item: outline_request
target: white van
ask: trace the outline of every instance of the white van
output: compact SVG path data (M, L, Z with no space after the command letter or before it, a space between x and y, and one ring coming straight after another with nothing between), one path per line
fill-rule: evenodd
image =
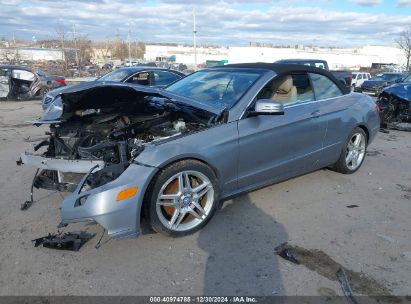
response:
M361 86L363 82L371 78L371 76L369 73L359 72L352 72L352 80L351 84L353 88L357 88Z

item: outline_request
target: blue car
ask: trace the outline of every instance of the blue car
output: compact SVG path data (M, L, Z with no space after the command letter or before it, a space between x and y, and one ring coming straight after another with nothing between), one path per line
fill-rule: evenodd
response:
M385 127L389 124L407 123L411 123L411 73L399 83L394 84L384 89L381 93L376 103L378 104L381 110L380 114L382 127Z
M329 167L340 173L349 174L356 172L364 161L367 147L375 137L380 125L378 108L370 97L363 94L349 92L333 75L323 69L301 65L255 63L230 65L200 70L163 89L123 83L101 82L85 84L81 88L68 90L53 100L40 119L32 122L36 125L48 125L50 130L48 139L35 145L36 152L23 152L19 162L39 169L34 179L34 187L70 192L61 204L61 225L77 222L95 221L106 229L111 237L117 239L136 237L140 232L140 218L145 217L155 231L172 236L182 236L195 232L206 224L216 211L220 201L234 196L325 167Z

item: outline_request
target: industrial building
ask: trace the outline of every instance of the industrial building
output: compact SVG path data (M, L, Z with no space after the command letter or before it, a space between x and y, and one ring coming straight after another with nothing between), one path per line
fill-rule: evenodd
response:
M282 59L298 58L327 60L328 64L331 69L348 69L357 70L361 67L371 67L372 63L382 63L398 65L400 67L405 65L405 59L402 50L394 46L365 46L357 48L327 48L300 46L292 47L260 47L251 46L247 47L212 48L200 47L197 48L197 64L204 64L208 61L222 61L230 63L251 62L273 62ZM146 45L146 52L143 58L149 61L173 61L193 66L194 60L194 48L189 46Z

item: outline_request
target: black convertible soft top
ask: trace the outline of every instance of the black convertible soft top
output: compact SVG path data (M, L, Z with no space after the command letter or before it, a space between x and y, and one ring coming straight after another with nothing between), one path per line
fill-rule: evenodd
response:
M343 84L337 79L336 79L332 73L328 71L323 69L305 65L295 64L288 64L268 63L264 63L260 62L258 63L248 63L230 64L222 66L219 66L219 68L239 68L262 69L271 70L279 75L295 73L302 72L311 73L315 73L323 75L331 79L340 89L344 94L350 93L350 89Z

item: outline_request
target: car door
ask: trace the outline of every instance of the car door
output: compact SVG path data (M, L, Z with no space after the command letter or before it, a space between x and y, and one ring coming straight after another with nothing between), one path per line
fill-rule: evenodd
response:
M273 116L269 115L246 117L238 121L239 145L238 184L240 189L245 189L294 176L308 171L316 167L322 148L322 143L325 133L326 122L321 119L318 102L315 101L313 91L307 73L291 75L297 96L291 100L283 100L285 110L284 115ZM277 90L274 84L277 78L283 76L278 76L259 93L256 99L266 99L271 94ZM267 89L270 93L265 96Z
M358 74L354 74L353 72L352 77L352 81L351 83L353 87L358 87L357 80L357 78Z
M0 68L0 98L5 98L9 95L10 89L10 76L9 69L5 68Z
M347 98L336 84L328 77L324 75L313 73L309 73L309 74L317 102L318 102L322 120L326 122L327 126L323 144L323 150L320 159L320 166L325 166L330 164L341 152L341 143L344 139L345 134L349 133L345 129L347 125L344 113L349 107L353 106L352 102L355 101L355 98Z

